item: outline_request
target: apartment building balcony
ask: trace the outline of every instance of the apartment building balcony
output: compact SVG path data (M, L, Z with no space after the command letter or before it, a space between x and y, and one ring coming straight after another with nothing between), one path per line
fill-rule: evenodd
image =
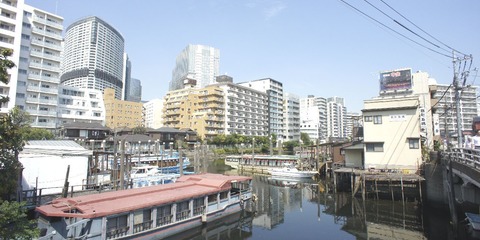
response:
M40 29L33 27L32 28L32 33L33 33L50 37L57 40L62 40L62 37L60 33L51 32L47 30Z
M56 128L56 123L54 122L33 122L32 125L32 127L36 127L49 128Z
M60 68L59 66L47 65L39 63L30 62L29 67L33 68L49 70L49 71L60 72Z
M56 117L57 115L56 111L51 111L35 110L27 109L26 112L28 112L30 115L35 116L43 116Z
M41 23L46 25L57 29L61 31L63 30L63 25L52 21L47 19L42 18L35 16L32 17L33 21L36 22Z
M59 83L59 78L43 76L38 74L28 74L28 79L34 80L47 82L54 83Z
M40 41L35 39L32 39L31 42L31 44L43 47L51 48L50 49L58 51L62 51L62 49L61 45L54 44L45 42L44 41Z
M30 53L31 56L33 56L47 59L60 62L63 59L58 55L48 54L31 50Z
M27 97L26 100L27 103L38 104L53 105L57 105L57 100L49 100L45 99L33 98Z
M48 88L36 86L27 86L27 91L43 93L47 93L58 94L58 88Z

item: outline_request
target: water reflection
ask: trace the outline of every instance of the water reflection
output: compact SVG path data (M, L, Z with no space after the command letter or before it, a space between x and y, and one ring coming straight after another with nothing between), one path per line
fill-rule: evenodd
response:
M251 213L240 213L218 222L209 224L201 228L174 237L173 239L322 239L428 239L425 235L425 227L422 210L416 204L369 199L365 201L361 199L351 198L350 193L333 193L333 185L323 181L284 179L277 179L266 176L253 175L254 193L257 197L257 201L251 207ZM238 174L235 172L228 172L225 174Z

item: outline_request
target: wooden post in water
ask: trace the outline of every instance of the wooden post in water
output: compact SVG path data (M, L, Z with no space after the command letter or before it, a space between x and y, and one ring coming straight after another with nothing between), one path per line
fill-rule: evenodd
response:
M391 192L392 200L393 202L394 200L394 195L393 190L391 184L391 180L389 177L389 187Z
M333 174L334 180L334 194L338 193L337 192L337 179L335 171Z
M404 205L405 204L404 191L403 180L403 176L401 176L401 184L402 198L402 204Z
M64 187L62 193L62 197L65 198L67 197L68 193L68 186L69 184L68 179L69 175L70 165L68 165L67 169L66 176L64 184Z
M376 198L378 201L379 197L378 192L377 179L375 179L375 184Z
M363 179L362 178L363 182L362 191L362 195L363 201L365 201L366 195L366 185L365 174L363 174L361 175Z
M355 190L354 175L353 168L352 167L351 176L351 186L352 198L353 198L355 194Z
M420 203L423 204L422 189L421 183L422 184L420 180L418 180L419 189L420 197Z
M120 175L119 173L120 181L120 189L124 190L124 176L125 168L124 170L125 164L125 139L122 139L121 142L121 150L120 167Z

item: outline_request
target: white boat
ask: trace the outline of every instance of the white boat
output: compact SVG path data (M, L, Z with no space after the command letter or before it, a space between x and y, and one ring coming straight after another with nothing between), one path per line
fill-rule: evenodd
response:
M290 164L285 164L284 167L280 168L273 168L269 170L269 173L274 177L282 177L301 178L311 178L317 174L319 174L315 171L308 171L298 170L294 165Z
M70 198L64 198L56 199L47 204L35 208L39 215L38 224L41 233L38 240L55 239L90 239L94 240L113 239L162 239L221 219L238 212L251 205L252 193L252 177L236 176L229 176L217 174L201 174L180 177L175 183L148 187L107 192Z
M161 169L155 166L149 165L141 165L132 167L131 173L130 177L132 181L132 187L135 188L150 186L163 184L172 183L176 181L180 176L180 174L174 173L162 173Z

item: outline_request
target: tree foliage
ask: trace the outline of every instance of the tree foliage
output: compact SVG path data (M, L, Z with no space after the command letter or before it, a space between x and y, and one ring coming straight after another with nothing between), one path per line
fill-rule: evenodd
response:
M2 133L0 136L0 145L1 149L0 156L0 198L8 200L12 198L10 197L16 193L18 177L22 168L22 166L18 159L19 152L23 150L25 138L23 133L24 129L29 127L30 118L28 114L16 107L10 111L10 113L0 118L0 132Z
M16 202L0 201L0 239L32 239L38 237L39 232L35 220L28 220L25 209L25 203Z
M134 128L133 127L132 132L134 134L145 134L146 132L146 128L141 126L138 126Z
M27 140L49 140L54 139L54 134L50 131L45 129L39 128L25 127L27 128L22 129L22 134L24 135L24 139Z
M9 84L10 77L7 71L16 65L12 61L8 59L13 53L14 52L10 49L9 49L4 48L0 49L0 82L5 84ZM9 101L8 95L4 97L0 97L0 105Z
M302 145L307 146L312 145L313 143L310 138L308 134L307 133L303 133L302 131L300 138L302 142Z

